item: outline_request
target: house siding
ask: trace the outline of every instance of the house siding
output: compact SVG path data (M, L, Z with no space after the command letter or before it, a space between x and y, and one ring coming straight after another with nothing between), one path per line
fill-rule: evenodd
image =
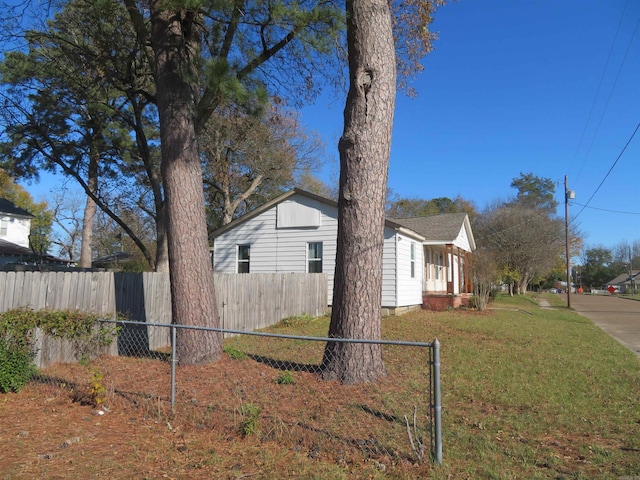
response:
M385 227L384 232L383 257L382 290L382 307L396 307L397 279L397 271L396 262L397 248L396 241L397 235L392 229Z
M455 240L453 244L457 247L469 252L473 250L471 246L469 237L465 228L462 228L459 234Z
M24 218L19 218L12 215L0 214L0 222L6 223L6 234L0 236L4 240L8 241L23 247L29 247L29 240L31 220Z
M327 274L328 282L328 304L332 305L332 299L336 251L337 209L316 200L299 195L296 195L279 204L225 232L215 239L214 256L214 271L218 273L237 273L236 258L237 245L250 245L250 273L284 273L288 272L303 273L307 272L307 243L312 242L323 242L323 272ZM287 215L294 210L288 204L300 204L319 212L319 226L277 228L278 207L283 204Z
M424 263L422 243L405 236L398 234L397 249L397 302L396 306L400 307L414 305L418 305L422 303L423 282L423 267ZM414 245L414 277L411 277L411 245Z
M332 305L338 223L338 211L335 202L301 191L290 191L281 198L275 199L252 213L215 232L216 237L213 257L214 271L218 273L237 273L237 245L250 245L250 273L303 273L307 271L308 259L308 242L322 242L322 270L327 276L328 286L328 304ZM407 226L403 226L400 221L388 220L385 225L383 241L382 280L382 308L403 308L423 305L423 293L447 294L447 280L458 283L457 258L452 259L447 257L452 240L438 239L435 235L429 240L426 234ZM465 218L465 223L453 244L455 249L470 251L473 244L473 237ZM411 276L411 244L414 248L415 273ZM436 269L439 274L436 280Z

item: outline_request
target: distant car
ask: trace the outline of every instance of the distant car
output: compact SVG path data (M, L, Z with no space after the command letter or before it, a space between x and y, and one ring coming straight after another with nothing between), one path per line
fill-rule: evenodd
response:
M558 290L554 288L551 288L549 291L549 293L558 293Z

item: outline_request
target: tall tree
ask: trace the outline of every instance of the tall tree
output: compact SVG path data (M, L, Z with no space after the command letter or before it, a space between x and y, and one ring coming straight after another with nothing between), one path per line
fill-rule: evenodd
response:
M53 200L54 209L53 222L58 230L58 234L54 238L52 243L56 246L60 257L66 259L71 263L76 263L78 259L81 246L82 230L82 218L79 213L82 209L82 201L78 198L66 197L57 193Z
M518 191L514 204L515 203L526 208L539 209L543 210L549 214L554 214L558 204L554 197L555 193L555 184L551 179L537 176L532 173L520 173L520 177L514 178L510 186Z
M268 62L281 66L272 77L273 85L290 85L295 89L300 77L307 81L304 90L309 95L316 91L311 73L315 71L319 54L326 54L335 43L341 21L340 12L332 2L315 1L273 3L255 2L180 1L150 0L144 5L133 0L124 0L141 45L150 45L149 57L154 73L162 150L161 166L167 212L173 321L180 324L217 327L219 323L209 254L200 155L197 147L198 131L221 103L264 90L269 81L260 69ZM182 363L208 362L217 358L221 350L221 337L213 333L203 334L190 329L180 329L178 340L178 360Z
M381 334L382 270L383 239L389 158L397 79L396 60L396 46L402 54L398 63L402 74L418 71L416 65L419 58L430 51L433 37L428 28L436 2L416 0L393 2L385 0L346 0L347 44L349 63L349 89L344 112L344 131L339 143L340 161L340 174L338 208L338 235L332 311L329 333L330 337L378 340ZM374 381L386 374L379 344L328 342L323 356L323 377L349 384Z
M611 250L601 246L596 246L584 250L582 261L581 276L582 284L589 288L600 289L607 282L621 273L624 273L625 269L615 268L613 254Z
M2 146L13 171L24 177L37 177L40 170L59 171L75 180L87 194L84 217L81 265L90 267L93 221L97 206L110 215L136 243L152 265L166 270L162 193L153 145L153 135L147 126L155 124L154 110L151 106L154 92L148 65L137 44L128 21L127 11L117 2L95 2L87 0L73 0L66 3L43 30L27 30L28 51L17 50L8 53L1 67L2 81L6 85L5 132L9 138ZM133 230L114 214L114 204L109 204L104 193L117 188L129 191L143 184L154 195L158 247L155 259Z
M381 339L382 269L383 235L387 181L396 88L396 65L391 13L387 0L375 0L369 1L347 0L346 5L350 84L344 115L344 130L339 146L341 167L338 206L338 235L332 312L329 333L331 338ZM325 378L335 378L346 384L373 381L386 374L379 344L340 343L329 342L325 350L323 364Z
M504 282L514 287L515 293L525 293L529 284L537 275L544 276L553 269L564 252L564 230L562 220L548 216L544 211L511 204L501 204L483 213L477 220L474 233L478 243L487 247L492 254Z

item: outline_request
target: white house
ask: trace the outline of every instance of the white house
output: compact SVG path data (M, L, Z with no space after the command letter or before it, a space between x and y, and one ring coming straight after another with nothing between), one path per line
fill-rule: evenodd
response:
M328 305L332 305L332 299L337 237L337 202L297 189L293 189L214 232L213 266L217 273L327 272L328 280ZM465 213L406 219L387 219L384 230L382 306L396 314L421 305L438 309L446 305L458 306L471 287L469 276L465 274L469 264L469 254L476 249L468 218Z
M8 200L0 197L0 239L23 247L29 247L29 239L32 215L27 211L17 206Z
M31 219L34 217L28 211L17 206L10 201L0 197L0 265L5 266L2 268L16 268L16 265L47 264L67 264L64 260L58 259L49 255L35 255L30 246L29 238L31 229Z

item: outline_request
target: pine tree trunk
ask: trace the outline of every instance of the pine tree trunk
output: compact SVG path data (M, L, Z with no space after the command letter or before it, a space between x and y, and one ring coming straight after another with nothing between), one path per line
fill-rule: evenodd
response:
M344 114L344 132L339 144L341 168L338 208L338 237L332 313L329 336L334 338L381 339L382 269L384 226L384 212L396 88L395 51L391 26L391 17L387 0L348 0L346 6L350 80L350 86ZM323 363L323 378L336 379L346 384L374 381L386 374L380 344L327 343Z
M156 259L155 272L169 272L169 266L168 245L166 219L165 208L164 202L155 210L157 211L156 228L156 235L157 239L156 246Z
M80 258L80 268L92 268L92 253L93 239L94 223L97 206L94 200L87 194L83 216L81 239ZM97 146L98 142L94 139L90 145L87 186L91 193L97 194L98 184L98 164L100 156L99 148Z
M217 327L219 323L215 295L206 224L202 174L197 142L195 108L198 88L201 29L202 21L196 10L163 8L163 1L151 1L150 5L155 66L155 74L162 152L161 168L165 191L166 213L172 301L173 322L182 325ZM193 364L209 362L217 359L221 352L221 337L218 333L179 328L177 340L178 363Z

